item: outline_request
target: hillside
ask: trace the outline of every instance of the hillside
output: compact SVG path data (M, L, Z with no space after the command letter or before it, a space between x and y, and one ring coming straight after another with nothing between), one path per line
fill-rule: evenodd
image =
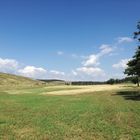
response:
M2 73L0 71L0 89L3 89L7 88L5 89L17 88L32 87L42 86L46 83L39 81L28 78L20 76L10 74Z
M40 81L44 82L48 85L65 85L65 81L64 80L56 79L37 79Z

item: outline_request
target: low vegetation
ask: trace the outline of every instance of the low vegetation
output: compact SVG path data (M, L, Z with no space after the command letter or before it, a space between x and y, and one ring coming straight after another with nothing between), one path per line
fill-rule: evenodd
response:
M140 89L135 86L129 85L109 85L87 86L45 86L43 88L41 84L41 87L24 88L16 89L4 89L0 86L0 139L5 140L48 140L88 140L114 140L118 139L123 140L127 139L128 140L134 139L135 140L139 140L140 138ZM79 91L83 94L77 94L71 95L71 93L75 92L79 93ZM63 95L59 96L56 94L61 93L62 91ZM99 89L101 90L94 90Z

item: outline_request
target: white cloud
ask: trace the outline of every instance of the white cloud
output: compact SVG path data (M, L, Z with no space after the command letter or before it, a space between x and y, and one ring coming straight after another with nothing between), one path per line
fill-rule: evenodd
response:
M54 70L50 70L48 73L47 78L52 79L65 79L66 77L65 73L60 71Z
M103 81L107 79L106 76L105 72L101 68L95 67L83 67L85 66L77 68L76 69L71 71L71 73L70 73L65 76L66 80L79 81Z
M72 75L77 76L78 74L76 71L72 70Z
M133 42L133 39L129 37L119 37L118 39L118 43L126 43Z
M31 66L27 66L22 69L20 69L18 70L18 74L19 74L23 76L34 78L38 79L36 78L42 78L46 77L46 75L47 71L44 69L40 67L39 68L37 67Z
M25 68L21 69L18 70L18 74L22 75L23 76L32 78L37 79L65 79L65 73L60 71L54 70L52 70L48 71L43 68L39 68L32 66L26 66Z
M99 56L94 54L90 55L89 55L86 61L82 62L82 64L86 67L92 66L96 66L99 65L98 59L99 61Z
M105 44L102 45L98 48L100 49L99 53L95 54L92 54L88 56L83 58L84 59L85 59L82 63L82 67L78 68L77 69L72 71L73 76L77 77L78 79L85 80L103 80L105 77L106 76L104 71L101 68L97 67L100 63L99 61L101 57L103 57L105 55L112 53L114 50L114 48L109 45Z
M63 55L65 53L61 51L59 51L58 50L57 55Z
M85 61L82 62L83 66L88 67L96 66L100 64L99 59L103 56L111 53L112 51L113 53L113 47L109 46L111 45L104 44L99 47L100 48L100 52L96 54L92 54L87 57Z
M78 74L82 74L89 75L92 77L104 76L102 75L104 75L104 71L101 69L97 67L79 67L81 68L77 68L76 70Z
M130 59L121 59L123 60L119 60L121 61L117 63L112 65L113 68L120 69L125 69L127 66L127 64Z
M15 73L17 69L19 64L18 63L16 60L12 59L4 59L0 58L0 72L11 73Z
M51 70L50 73L56 75L63 75L64 77L65 73L63 72L58 71L54 70Z
M111 45L104 44L100 46L100 48L101 52L97 55L103 56L103 55L111 53L113 51L113 47L109 46Z
M70 80L77 80L75 81L79 80L77 81L81 80L86 81L91 80L91 81L95 80L99 81L98 80L100 81L105 80L106 76L105 72L100 68L96 67L86 67L82 66L84 67L80 67L74 70L71 71L73 72L69 75L68 76L68 80L72 79Z
M44 79L51 78L58 79L56 78L61 79L65 79L66 76L65 73L60 71L54 70L47 71L46 69L39 67L31 66L27 66L23 67L19 62L13 59L4 59L0 58L0 72L15 74L23 76L32 78L37 79Z

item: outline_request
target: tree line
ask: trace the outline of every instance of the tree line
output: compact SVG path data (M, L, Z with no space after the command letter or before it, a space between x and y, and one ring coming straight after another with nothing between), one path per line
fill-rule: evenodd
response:
M100 81L79 81L65 82L66 85L99 85L108 84L112 85L115 84L128 83L132 83L136 84L137 82L137 78L135 77L125 77L127 78L118 79L114 79L112 78L106 81L101 82L103 81L99 82Z

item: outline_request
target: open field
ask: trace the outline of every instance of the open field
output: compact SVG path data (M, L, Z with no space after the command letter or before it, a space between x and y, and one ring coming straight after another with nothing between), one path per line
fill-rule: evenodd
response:
M47 86L48 89L53 89L57 88L57 90L54 90L41 93L41 94L46 95L69 95L82 94L91 93L99 91L105 91L103 92L107 91L118 90L122 90L132 88L132 86L129 87L128 85L111 85L113 86L107 85L92 85L88 86L56 86L48 88Z
M140 89L130 85L115 85L111 86L103 85L99 85L97 86L54 86L44 87L25 89L10 89L0 90L0 139L5 140L64 140L128 140L140 140L140 94L139 96ZM60 95L62 96L55 96Z

